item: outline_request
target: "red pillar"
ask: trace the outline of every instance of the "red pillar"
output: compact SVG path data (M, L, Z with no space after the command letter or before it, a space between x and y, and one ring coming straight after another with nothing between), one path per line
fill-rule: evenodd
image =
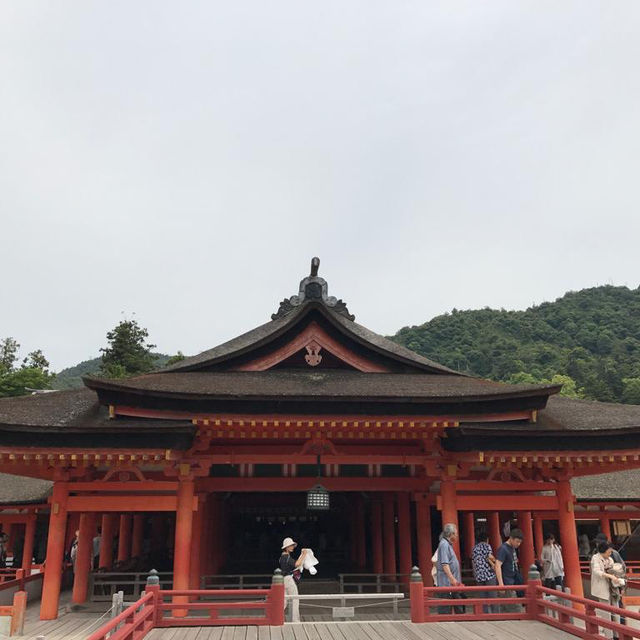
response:
M180 479L177 494L176 522L175 527L173 586L174 590L188 590L190 577L190 556L193 521L194 480L190 479ZM187 602L187 598L180 596L175 596L173 602L180 603ZM186 616L186 610L175 610L175 616L182 617Z
M418 564L425 586L432 586L431 573L432 564L431 559L433 552L431 534L430 505L428 501L423 497L419 497L416 501L417 552L418 554Z
M52 494L46 557L45 572L43 582L40 617L43 620L57 619L63 565L67 511L68 485L63 482L55 482Z
M372 550L373 564L372 562L373 573L380 574L384 573L383 554L382 525L382 503L376 500L371 505L371 528Z
M204 503L202 498L198 497L198 508L196 512L193 512L193 517L191 543L190 558L190 589L200 589L201 564L201 558L200 554L201 550L202 530L204 522L203 515Z
M209 506L207 518L209 524L208 529L207 547L208 549L208 574L213 575L218 574L219 564L218 542L219 534L219 516L220 515L218 494L212 493L209 497Z
M464 553L466 558L471 559L473 547L475 543L475 520L473 512L463 512L464 532Z
M111 569L113 562L113 544L117 515L115 514L103 514L101 521L101 535L99 561L98 566L105 569Z
M560 541L562 547L565 573L565 580L573 595L583 597L583 591L579 560L577 534L574 511L574 499L569 481L562 481L557 483L556 493L558 500L558 514Z
M394 495L391 493L385 493L383 499L383 526L384 548L384 573L393 575L397 574L396 558L395 527Z
M120 516L119 531L118 552L117 559L118 563L125 562L130 559L131 547L131 532L132 518L131 514L123 514Z
M493 512L488 512L487 515L489 540L495 554L502 543L502 537L500 527L500 513L495 511Z
M607 536L607 540L611 540L611 532L610 519L609 515L605 515L603 512L599 519L599 524L601 532Z
M77 603L82 603L86 601L87 597L88 584L93 555L93 540L96 530L96 514L91 512L89 513L82 513L80 519L80 529L77 554L76 558L72 596L72 602Z
M131 545L131 558L139 558L142 554L144 530L144 516L141 514L137 514L133 516L132 540Z
M519 527L522 531L524 537L520 549L520 556L521 572L526 582L528 572L535 559L534 542L531 511L519 511L517 514Z
M33 557L35 532L36 526L36 515L31 515L27 520L25 528L25 535L23 549L22 567L25 571L25 576L29 576Z
M542 516L534 515L533 521L534 539L536 558L540 559L541 554L544 543L543 521Z
M441 497L442 519L443 529L445 524L454 524L458 533L454 546L454 550L459 560L460 559L459 528L456 493L454 482L451 478L446 478L441 481L440 491Z
M398 497L398 537L399 559L399 573L408 575L411 573L412 563L411 532L411 520L410 497L407 492L399 492ZM409 581L407 576L406 581Z

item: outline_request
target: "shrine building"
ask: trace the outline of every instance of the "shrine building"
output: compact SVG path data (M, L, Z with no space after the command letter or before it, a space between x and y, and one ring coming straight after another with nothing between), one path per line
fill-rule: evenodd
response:
M601 403L560 397L558 384L512 385L476 378L435 363L357 324L344 301L331 297L314 258L310 275L302 280L297 294L282 301L270 321L224 344L154 372L125 379L84 378L84 388L0 400L0 473L0 516L0 524L22 548L22 565L28 571L39 550L45 562L41 618L56 618L66 557L74 531L80 529L73 584L73 602L86 601L95 537L101 535L95 564L107 570L147 557L146 570L163 563L172 574L174 589L198 588L203 577L228 572L253 574L274 569L285 535L315 550L324 577L347 571L406 576L415 563L428 580L432 553L443 523L457 523L461 534L457 552L468 559L478 523L486 525L494 549L503 541L503 523L515 516L525 535L519 558L525 570L540 552L544 527L556 532L563 549L567 583L574 594L582 595L576 521L612 537L640 518L637 476L640 465L640 406Z

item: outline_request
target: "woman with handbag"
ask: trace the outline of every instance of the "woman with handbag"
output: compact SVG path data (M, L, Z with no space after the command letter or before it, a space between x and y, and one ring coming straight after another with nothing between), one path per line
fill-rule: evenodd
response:
M282 552L279 561L279 566L282 572L284 579L284 583L285 595L290 595L297 596L298 592L297 583L299 582L301 574L301 567L308 550L302 549L301 553L296 561L291 554L298 544L288 537L283 540L282 547ZM296 598L292 598L292 622L300 622L299 605L299 600ZM287 606L286 598L285 600L285 611Z

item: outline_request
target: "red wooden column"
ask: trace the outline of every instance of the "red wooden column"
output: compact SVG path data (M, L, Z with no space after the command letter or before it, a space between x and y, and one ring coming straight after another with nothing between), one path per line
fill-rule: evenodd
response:
M35 514L28 517L25 528L25 535L23 549L22 567L25 571L25 576L29 576L33 557L35 532L36 526L36 516Z
M398 495L398 536L399 558L399 573L410 575L412 566L411 524L411 516L410 495L406 492L400 492ZM407 576L406 581L409 581Z
M41 603L40 618L44 620L52 620L57 618L63 565L66 527L68 490L67 483L55 481L51 501L51 512L49 524L45 570Z
M120 517L117 562L125 562L130 559L131 547L131 532L132 518L131 514L122 514Z
M453 546L458 559L460 559L460 552L459 535L460 531L458 519L456 492L455 485L453 479L447 477L441 480L440 491L443 529L445 524L454 524L458 532L458 536Z
M80 520L79 539L75 567L72 597L72 602L77 603L82 603L86 601L87 597L88 584L93 555L93 540L96 530L96 514L92 512L81 514Z
M611 540L611 534L610 517L603 512L599 519L599 524L601 532L607 536L607 540Z
M475 543L475 521L474 512L463 512L464 534L464 554L466 558L470 559L472 555L472 551Z
M376 500L371 505L371 527L372 553L373 563L372 562L373 573L380 574L384 573L383 552L382 527L382 505L380 501Z
M211 493L208 499L208 511L207 513L208 531L206 544L208 560L208 565L207 574L217 574L219 567L218 539L219 535L219 512L218 495L215 493Z
M433 554L431 534L430 502L423 496L416 497L416 516L418 564L425 586L432 586L431 571L431 558Z
M519 511L517 514L519 528L522 530L524 537L520 549L520 557L521 571L525 581L529 570L535 559L534 542L531 511Z
M113 562L113 545L116 522L117 518L117 514L103 514L101 521L101 535L99 561L98 566L100 568L111 569Z
M557 482L556 494L558 499L558 514L560 541L562 547L565 573L565 580L573 595L584 597L580 570L578 548L577 534L574 511L574 500L569 480Z
M201 562L201 552L202 530L204 523L203 513L204 507L204 498L198 495L198 509L193 514L190 559L190 589L200 589Z
M133 516L133 524L131 548L131 558L139 558L142 554L144 530L144 514L137 514Z
M396 558L395 525L394 494L390 493L385 493L383 497L383 527L384 549L384 573L389 574L397 574Z
M488 512L487 515L489 540L495 554L502 543L502 537L500 527L500 513L495 511L493 512Z
M174 590L188 590L190 578L190 557L193 520L194 480L189 478L180 478L177 493L176 521L175 528L173 586ZM173 600L176 603L184 603L189 600L183 596L175 596ZM187 610L175 610L174 615L178 617L186 617Z
M544 542L543 520L541 516L534 514L533 521L534 542L536 558L540 559Z

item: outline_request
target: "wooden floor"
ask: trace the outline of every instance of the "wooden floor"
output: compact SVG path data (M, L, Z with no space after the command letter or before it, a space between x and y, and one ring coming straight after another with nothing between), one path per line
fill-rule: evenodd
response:
M575 636L564 633L542 623L529 621L465 622L413 624L407 621L371 621L369 622L313 622L293 624L287 624L283 627L220 627L169 629L156 629L145 637L149 640L548 640L575 639Z

